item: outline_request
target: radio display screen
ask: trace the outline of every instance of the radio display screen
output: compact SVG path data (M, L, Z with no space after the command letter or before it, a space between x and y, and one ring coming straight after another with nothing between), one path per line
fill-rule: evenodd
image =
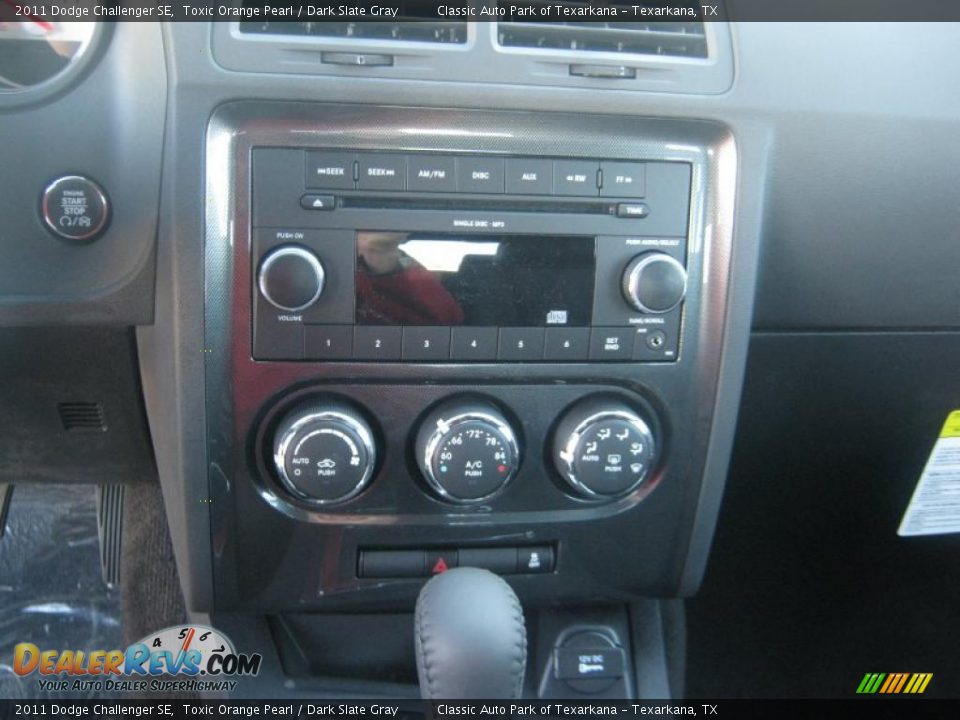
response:
M591 324L595 270L595 238L578 236L471 235L467 236L404 232L362 231L357 233L356 298L356 324L361 325L538 327L549 326L587 326Z

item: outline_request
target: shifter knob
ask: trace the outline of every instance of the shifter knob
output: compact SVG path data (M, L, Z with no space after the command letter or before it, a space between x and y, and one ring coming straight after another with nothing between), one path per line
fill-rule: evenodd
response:
M521 697L526 660L526 633L521 605L511 587L501 578L486 570L475 568L456 568L433 577L422 589L417 600L415 614L415 639L417 668L422 697L426 699L448 699L517 698Z

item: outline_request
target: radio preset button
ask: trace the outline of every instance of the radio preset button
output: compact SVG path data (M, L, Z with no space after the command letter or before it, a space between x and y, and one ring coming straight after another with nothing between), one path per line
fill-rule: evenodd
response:
M632 197L641 198L645 196L645 164L637 162L618 162L602 161L600 165L602 173L602 184L599 195L606 197Z
M347 325L333 326L315 325L308 325L304 327L305 343L305 359L340 360L352 358L353 328Z
M412 191L439 192L456 192L457 187L455 158L451 156L431 155L409 155L407 159L407 190Z
M451 345L450 356L452 360L481 361L496 359L498 342L498 329L494 327L453 327L451 335Z
M352 153L321 151L311 151L307 153L306 187L311 188L340 189L354 189L354 163L356 159L356 155Z
M457 158L457 188L459 192L495 194L503 194L505 190L505 162L503 158L487 157L467 157L463 156Z
M392 361L401 360L401 341L402 331L401 327L385 326L358 326L354 328L353 345L353 354L356 359L367 360Z
M598 192L597 182L599 165L597 161L556 160L554 164L554 194L568 196L597 196Z
M360 154L358 158L359 162L359 173L358 188L365 190L404 190L406 177L406 159L404 155L388 154Z
M571 361L586 360L588 356L590 329L578 327L551 327L546 329L544 352L544 359L550 361Z
M418 360L431 361L448 360L450 351L450 327L404 327L402 337L402 360Z
M505 361L540 361L543 357L545 332L543 328L524 328L501 328L499 332L498 359Z
M553 161L530 158L511 158L506 160L506 191L511 194L548 195L553 192Z
M615 361L628 360L632 359L633 344L635 331L631 328L619 327L594 327L591 331L589 355L590 360Z

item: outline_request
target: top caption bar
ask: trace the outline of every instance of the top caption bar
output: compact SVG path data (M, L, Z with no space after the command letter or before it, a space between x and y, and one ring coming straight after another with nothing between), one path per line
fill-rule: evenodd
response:
M649 24L697 21L787 21L791 22L960 21L960 3L949 0L788 0L733 0L694 2L675 0L630 1L626 0L518 0L481 1L389 0L383 2L267 2L231 0L165 3L161 0L122 0L96 2L92 0L60 0L30 3L19 0L1 0L0 21L138 21L202 22L215 21L366 22L434 22L440 20L535 22L641 22Z

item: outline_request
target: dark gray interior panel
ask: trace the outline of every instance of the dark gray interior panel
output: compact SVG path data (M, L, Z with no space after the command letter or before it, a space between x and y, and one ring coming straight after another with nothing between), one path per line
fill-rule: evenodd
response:
M128 329L98 328L5 328L0 331L0 372L5 380L0 386L0 476L6 482L90 483L103 484L152 481L156 476L142 402L133 336Z
M0 325L81 324L135 324L153 321L154 254L163 140L163 116L166 98L166 76L160 27L154 23L119 23L105 33L102 56L72 89L39 105L0 109L0 137L4 138L0 168L0 217ZM111 219L103 236L85 243L67 242L51 234L40 218L40 198L45 187L64 174L90 177L104 189L111 205Z

